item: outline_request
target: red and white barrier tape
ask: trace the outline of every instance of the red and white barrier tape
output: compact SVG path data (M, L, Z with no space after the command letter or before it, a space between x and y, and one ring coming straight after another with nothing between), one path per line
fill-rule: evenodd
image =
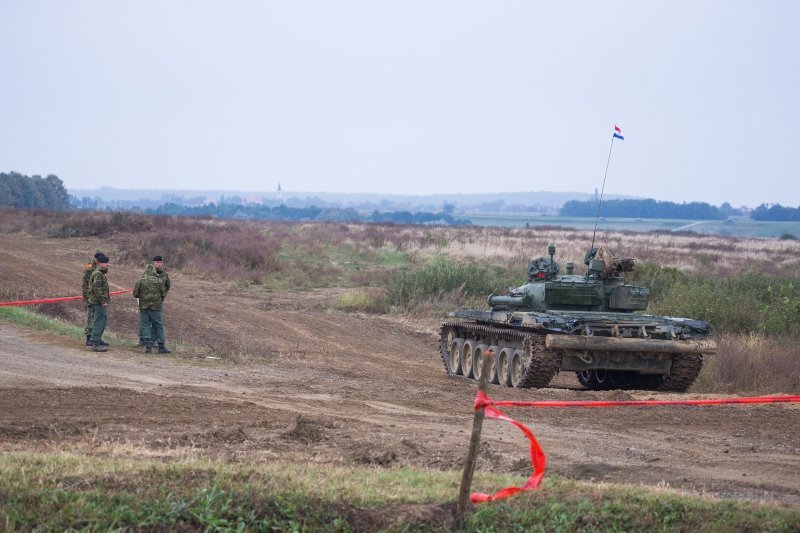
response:
M730 398L699 400L693 400L589 401L495 401L482 391L478 391L474 404L474 410L483 408L486 417L507 421L519 428L530 442L530 454L533 473L522 487L513 486L502 489L493 494L477 493L472 493L469 500L473 503L480 503L507 498L519 492L538 488L542 480L546 466L546 455L530 429L496 409L495 406L514 407L532 407L545 408L558 407L562 408L577 407L595 408L600 407L684 405L697 406L737 404L800 403L800 396L767 396L743 398Z
M6 302L0 302L0 307L7 306L17 306L32 305L61 302L82 300L84 296L69 296L71 297L66 297L43 299ZM123 290L110 292L109 295L117 295L132 292L134 289L127 289Z

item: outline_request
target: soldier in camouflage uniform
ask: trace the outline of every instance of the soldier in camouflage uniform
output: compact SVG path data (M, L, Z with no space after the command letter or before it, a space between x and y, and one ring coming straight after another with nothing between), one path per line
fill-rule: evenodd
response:
M92 307L93 319L92 329L90 339L93 351L105 352L108 344L102 341L102 336L106 327L107 317L107 308L110 302L109 285L106 276L109 261L108 257L101 253L95 256L96 267L92 272L89 281L89 290L87 300Z
M163 354L173 353L165 345L165 337L163 323L163 302L171 285L168 274L163 270L163 260L161 256L154 256L152 264L148 264L134 288L133 296L139 300L139 335L145 346L145 353L152 353L154 339L158 344L158 353Z
M87 313L87 320L84 330L87 346L92 346L91 339L91 335L94 318L94 310L93 305L89 304L90 282L91 275L97 265L96 258L102 252L97 252L89 263L85 264L82 283L82 294Z

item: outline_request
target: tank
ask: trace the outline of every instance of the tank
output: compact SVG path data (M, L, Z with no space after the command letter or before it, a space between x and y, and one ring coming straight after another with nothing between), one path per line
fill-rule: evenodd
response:
M634 258L617 258L605 248L593 248L585 255L586 275L575 275L573 263L566 263L566 274L560 275L560 266L555 260L556 247L551 244L548 248L549 257L539 257L528 262L526 283L504 295L489 295L489 310L459 310L449 315L453 319L441 324L440 350L447 375L479 381L485 352L490 348L494 354L488 378L491 383L520 388L545 388L558 372L575 372L583 387L594 390L624 389L686 392L698 375L703 365L703 356L716 353L712 326L704 320L645 315L650 295L648 288L625 283L624 274L634 270Z

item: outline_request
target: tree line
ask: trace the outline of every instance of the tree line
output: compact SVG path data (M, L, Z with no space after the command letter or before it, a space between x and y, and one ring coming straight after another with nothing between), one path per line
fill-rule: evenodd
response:
M751 217L753 220L766 221L800 221L800 207L795 208L789 207L785 207L779 204L775 204L769 207L765 204L761 204L751 212Z
M376 210L369 214L362 214L352 208L327 207L323 208L314 206L304 207L291 207L284 205L276 206L232 204L224 203L190 207L172 203L168 203L152 209L146 209L144 213L156 215L174 215L196 217L208 216L210 217L255 220L294 221L359 222L387 222L401 224L422 224L429 223L463 225L470 224L470 220L456 219L448 209L438 212L413 212L406 211L380 212Z
M7 173L0 173L0 206L23 208L55 210L59 211L70 209L69 196L61 180L56 176L51 174L44 178L39 175L27 176L14 171Z
M726 218L728 214L721 209L704 202L678 203L666 201L658 201L653 199L635 200L614 199L603 201L600 214L604 217L639 218L689 219L700 220L721 220ZM562 216L596 217L599 204L595 200L581 201L573 200L565 203L558 213Z

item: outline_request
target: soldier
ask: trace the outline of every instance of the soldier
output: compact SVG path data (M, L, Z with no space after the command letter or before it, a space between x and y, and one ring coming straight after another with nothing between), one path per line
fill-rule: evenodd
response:
M139 335L145 346L145 353L152 353L154 339L158 344L158 353L163 354L173 353L165 345L165 339L163 323L163 301L166 296L171 284L168 276L163 269L163 258L155 255L152 260L152 264L148 264L134 288L133 296L139 300Z
M102 341L102 336L106 327L107 317L107 308L110 302L109 286L106 275L109 261L108 257L99 252L95 257L96 267L91 274L89 282L89 292L87 301L93 307L93 321L90 339L93 351L102 352L107 351L108 344Z
M103 253L98 251L95 254L90 262L85 265L84 270L82 284L82 293L87 313L87 319L84 331L86 339L86 346L92 346L91 339L92 328L94 319L94 308L89 302L89 294L91 290L90 282L91 274L95 270L97 263L96 258Z
M169 275L163 267L163 256L154 256L153 261L153 265L157 274L163 278L164 288L164 300L171 286L171 281ZM151 341L157 339L158 335L155 324L153 324L150 337ZM141 346L146 346L146 342L142 335L142 329L140 324L139 340L138 345ZM163 322L163 304L162 306L162 324Z

